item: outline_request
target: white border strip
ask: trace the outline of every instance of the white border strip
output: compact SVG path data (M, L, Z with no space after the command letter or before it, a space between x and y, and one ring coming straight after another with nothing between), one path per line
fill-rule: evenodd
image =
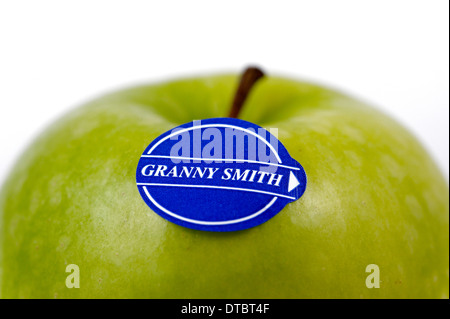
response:
M232 190L245 191L259 193L276 196L278 197L282 197L290 199L295 200L295 197L269 192L258 190L233 187L220 186L204 185L181 184L175 184L153 183L137 183L138 186L158 186L179 187L184 187L205 188L219 189Z
M151 158L160 158L171 159L190 160L211 161L215 162L215 160L218 160L226 162L243 162L254 163L264 165L269 165L286 168L296 170L300 170L300 168L272 163L263 162L259 161L242 159L238 159L206 158L182 157L178 156L153 155L143 155L140 157Z

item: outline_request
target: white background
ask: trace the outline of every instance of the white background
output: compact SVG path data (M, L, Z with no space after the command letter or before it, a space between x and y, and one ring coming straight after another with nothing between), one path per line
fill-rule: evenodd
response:
M46 126L68 110L103 93L136 83L153 82L181 76L224 71L239 71L251 62L260 65L268 73L276 73L316 81L342 90L372 103L402 122L422 141L440 166L448 181L449 165L449 6L448 0L404 1L397 0L381 1L358 0L302 1L192 1L79 1L0 1L0 182L3 180L20 153Z

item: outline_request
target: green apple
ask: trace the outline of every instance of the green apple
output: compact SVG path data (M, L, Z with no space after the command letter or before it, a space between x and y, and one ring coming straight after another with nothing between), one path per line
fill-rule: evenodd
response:
M238 116L267 128L278 128L278 136L289 152L305 169L308 179L307 191L300 199L287 205L279 214L263 224L247 230L223 233L192 230L171 223L152 212L139 195L135 181L136 167L142 152L153 139L176 126L193 120L228 116L239 79L237 74L221 74L152 85L144 85L109 94L74 110L57 121L35 140L18 161L2 188L0 200L1 232L1 292L3 298L449 298L449 191L447 183L433 161L416 139L397 122L370 106L334 90L314 84L267 75L253 86ZM72 281L79 282L79 288L65 284Z

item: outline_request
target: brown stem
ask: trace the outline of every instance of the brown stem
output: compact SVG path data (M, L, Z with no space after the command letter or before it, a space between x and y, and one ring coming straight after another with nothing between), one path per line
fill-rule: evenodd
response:
M237 118L242 107L250 91L254 85L260 78L264 76L264 74L259 68L255 67L248 67L244 72L241 77L239 85L235 94L234 99L231 110L230 109L229 117L233 118Z

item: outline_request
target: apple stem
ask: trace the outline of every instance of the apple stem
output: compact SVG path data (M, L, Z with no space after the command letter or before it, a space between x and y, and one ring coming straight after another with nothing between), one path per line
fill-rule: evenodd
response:
M258 80L264 76L264 74L259 68L255 67L248 67L241 76L239 85L235 94L234 99L231 110L230 109L229 117L233 118L237 118L242 107L250 91L254 85Z

